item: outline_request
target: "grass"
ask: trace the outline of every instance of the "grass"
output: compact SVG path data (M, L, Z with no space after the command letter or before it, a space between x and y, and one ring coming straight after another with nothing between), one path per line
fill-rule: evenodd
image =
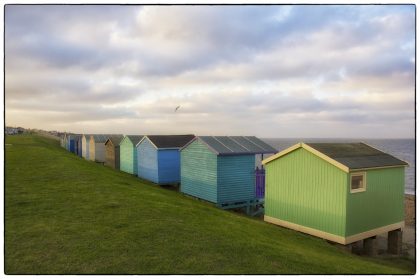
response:
M10 274L414 274L415 262L402 259L396 260L374 259L353 255L320 239L269 224L257 219L218 209L212 205L154 185L127 174L84 160L62 149L57 141L34 135L6 136L5 160L5 273Z

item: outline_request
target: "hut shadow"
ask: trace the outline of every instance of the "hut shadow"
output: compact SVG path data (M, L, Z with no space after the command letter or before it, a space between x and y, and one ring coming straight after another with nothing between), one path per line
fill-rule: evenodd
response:
M178 192L179 192L180 184L178 183L176 184L167 184L159 185L159 187L164 189L173 191Z

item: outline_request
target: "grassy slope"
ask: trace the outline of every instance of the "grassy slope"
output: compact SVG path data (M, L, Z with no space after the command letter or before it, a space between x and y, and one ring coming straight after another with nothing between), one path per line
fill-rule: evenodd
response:
M414 263L401 260L397 262L364 258L342 251L320 239L272 225L256 219L217 209L207 203L198 201L174 191L169 191L140 180L132 176L81 159L59 147L56 141L35 136L14 136L6 138L6 152L5 271L9 274L84 274L88 273L103 274L164 274L168 273L195 274L256 274L360 273L414 273Z

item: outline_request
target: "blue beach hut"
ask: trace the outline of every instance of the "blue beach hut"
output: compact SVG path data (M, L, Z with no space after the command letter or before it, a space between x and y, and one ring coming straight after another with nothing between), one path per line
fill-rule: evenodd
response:
M257 178L262 174L256 168L256 155L276 153L278 151L258 138L251 136L198 136L181 149L181 184L180 191L184 193L216 204L220 207L225 208L243 207L245 204L251 205L263 201L263 196L259 196L256 187Z
M151 136L146 136L138 143L136 148L137 154L137 164L138 169L137 172L138 176L145 179L161 185L179 183L180 179L180 149L186 144L194 138L194 135L149 135Z
M68 135L67 138L67 150L74 153L75 151L75 135Z
M75 135L75 151L74 151L76 155L79 155L77 156L82 157L82 135Z

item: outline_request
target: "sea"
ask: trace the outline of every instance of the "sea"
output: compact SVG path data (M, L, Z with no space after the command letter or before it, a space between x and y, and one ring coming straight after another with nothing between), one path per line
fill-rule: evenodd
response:
M402 160L406 161L409 165L405 170L405 193L415 195L415 139L348 139L318 138L265 138L263 140L275 148L280 151L285 149L299 142L314 142L312 143L321 142L340 142L344 143L355 142L363 142L392 155Z

